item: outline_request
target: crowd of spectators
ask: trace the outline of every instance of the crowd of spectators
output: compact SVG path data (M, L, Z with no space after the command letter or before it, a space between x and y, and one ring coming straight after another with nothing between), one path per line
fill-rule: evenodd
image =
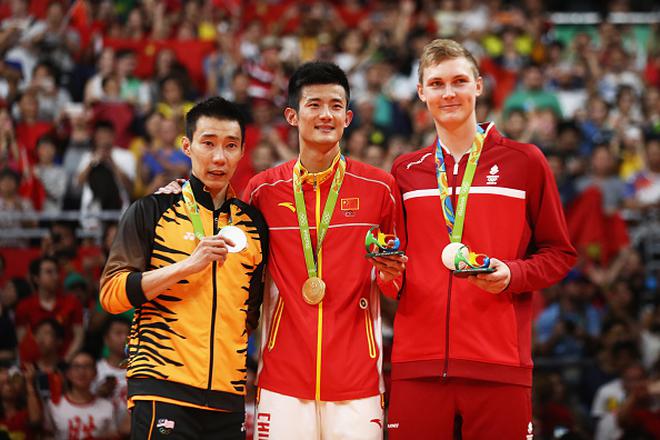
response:
M297 156L297 136L282 118L288 75L302 62L317 59L333 61L349 74L355 117L345 136L343 150L347 155L387 170L398 155L433 143L435 132L430 116L416 95L418 57L424 44L436 36L457 39L477 56L486 88L476 107L479 121L493 120L507 137L538 145L546 155L557 180L572 240L581 255L577 265L564 282L537 294L534 331L534 433L536 438L660 439L660 304L657 281L660 265L660 24L652 2L620 0L605 2L576 1L562 7L600 12L594 23L565 25L552 20L550 3L537 0L437 1L145 0L79 0L73 1L9 0L0 4L0 438L111 438L121 438L129 431L122 364L131 315L109 316L97 304L99 274L120 213L132 201L189 172L190 162L179 148L186 111L201 97L219 95L238 103L249 122L245 137L245 154L233 183L238 194L253 174ZM634 10L644 11L647 23L618 24L609 17ZM391 341L391 330L385 326L385 339Z

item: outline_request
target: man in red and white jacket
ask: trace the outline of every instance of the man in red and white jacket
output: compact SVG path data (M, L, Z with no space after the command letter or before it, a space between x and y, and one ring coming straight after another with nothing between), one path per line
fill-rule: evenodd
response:
M289 85L289 105L284 112L287 122L299 130L300 158L262 172L251 179L242 198L262 211L269 227L270 249L266 290L264 295L260 368L258 374L259 389L254 439L382 439L383 418L381 395L384 389L380 372L382 364L379 289L397 291L396 276L400 280L406 257L393 256L365 259L365 236L371 227L378 226L382 233L395 233L395 219L401 216L400 196L392 175L368 165L341 157L339 143L344 129L351 121L352 113L348 108L349 92L348 81L343 71L329 62L304 63L292 76ZM319 277L325 284L325 297L315 305L303 298L308 279ZM306 260L301 231L308 230L313 254L312 276ZM333 198L337 201L334 210L325 208ZM326 230L325 236L319 246L319 230ZM306 217L307 229L300 216Z
M554 178L541 151L534 145L515 142L502 136L492 124L476 124L475 103L483 88L475 60L467 50L452 40L435 40L427 45L421 58L418 94L433 116L438 137L433 145L401 157L394 163L392 171L401 192L404 204L406 252L409 257L395 322L392 362L392 392L388 428L391 439L430 438L452 438L456 419L460 420L463 439L531 439L533 435L531 404L532 364L531 354L532 292L560 281L575 263L576 255L570 242ZM494 272L459 278L441 262L443 249L451 242L440 194L444 186L453 207L457 206L459 192L469 189L461 241L473 252L487 254ZM466 187L463 179L477 142L481 149L472 183ZM443 185L436 169L443 160L447 180Z

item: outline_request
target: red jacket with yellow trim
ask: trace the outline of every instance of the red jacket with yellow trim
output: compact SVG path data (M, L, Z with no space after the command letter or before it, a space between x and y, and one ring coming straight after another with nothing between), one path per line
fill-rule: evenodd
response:
M263 273L267 252L267 229L260 212L229 194L221 208L215 209L210 194L203 190L203 183L193 176L191 182L206 235L215 234L229 222L243 230L247 238L247 246L242 252L229 254L222 267L213 262L203 270L187 277L148 302L141 288L142 273L178 262L188 257L197 245L182 195L151 195L134 202L122 218L101 279L100 303L109 313L118 313L134 307L135 312L128 343L129 362L127 371L129 400L159 400L175 402L182 405L230 411L244 411L244 399L247 376L246 361L248 329L256 329L263 292Z
M270 248L266 289L264 296L262 352L258 382L261 388L307 400L339 401L379 395L383 390L380 372L382 363L379 291L375 281L375 270L367 257L364 245L366 232L373 226L378 226L386 233L395 232L395 217L400 210L400 197L392 176L385 172L348 158L345 176L321 252L321 275L327 286L325 299L318 305L309 305L303 300L301 292L303 282L308 278L295 208L292 184L293 161L265 171L251 179L243 198L262 212L269 226ZM316 209L322 212L328 196L333 174L320 184L304 183L303 188L312 243L316 250Z
M555 180L541 151L534 145L515 142L504 137L493 127L487 135L468 198L462 242L473 252L484 253L505 262L511 270L510 284L504 292L496 295L480 289L466 280L454 277L441 261L441 252L450 241L441 208L435 168L435 145L402 156L395 161L392 171L402 195L406 222L406 250L409 260L395 320L392 379L441 376L477 379L531 386L532 363L531 351L532 291L547 287L561 280L576 261L576 253L570 243ZM454 188L452 201L455 206L469 154L463 155L457 167L453 156L444 153L449 186Z

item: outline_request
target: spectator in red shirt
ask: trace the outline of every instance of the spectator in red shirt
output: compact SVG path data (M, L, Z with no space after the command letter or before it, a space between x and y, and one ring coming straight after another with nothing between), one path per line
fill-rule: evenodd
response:
M34 438L42 419L42 413L41 408L34 384L35 373L34 368L28 367L23 376L18 373L10 375L10 370L0 368L0 438L32 440Z
M29 89L22 94L17 103L19 114L15 130L16 140L20 150L21 159L21 168L35 164L37 159L36 152L36 147L38 139L42 136L50 132L54 129L52 122L39 119L39 104L37 90ZM27 164L22 155L27 153Z
M64 328L64 339L60 353L66 361L70 361L75 354L80 350L83 342L82 307L78 299L71 295L61 293L61 287L56 260L50 257L41 257L31 262L29 269L30 276L35 286L35 294L23 300L18 304L16 312L16 324L19 343L19 352L24 363L36 360L38 352L32 333L38 323L47 318L55 318Z

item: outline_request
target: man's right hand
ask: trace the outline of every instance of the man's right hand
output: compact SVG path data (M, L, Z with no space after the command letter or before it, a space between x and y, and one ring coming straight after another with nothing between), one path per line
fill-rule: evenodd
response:
M154 194L177 194L181 193L182 189L182 185L186 182L186 179L177 179L172 181L165 186L158 189Z
M229 239L218 236L209 236L201 239L193 252L186 261L188 270L191 273L195 273L201 271L209 264L215 261L219 266L223 265L228 253L228 246L233 246L236 244Z

